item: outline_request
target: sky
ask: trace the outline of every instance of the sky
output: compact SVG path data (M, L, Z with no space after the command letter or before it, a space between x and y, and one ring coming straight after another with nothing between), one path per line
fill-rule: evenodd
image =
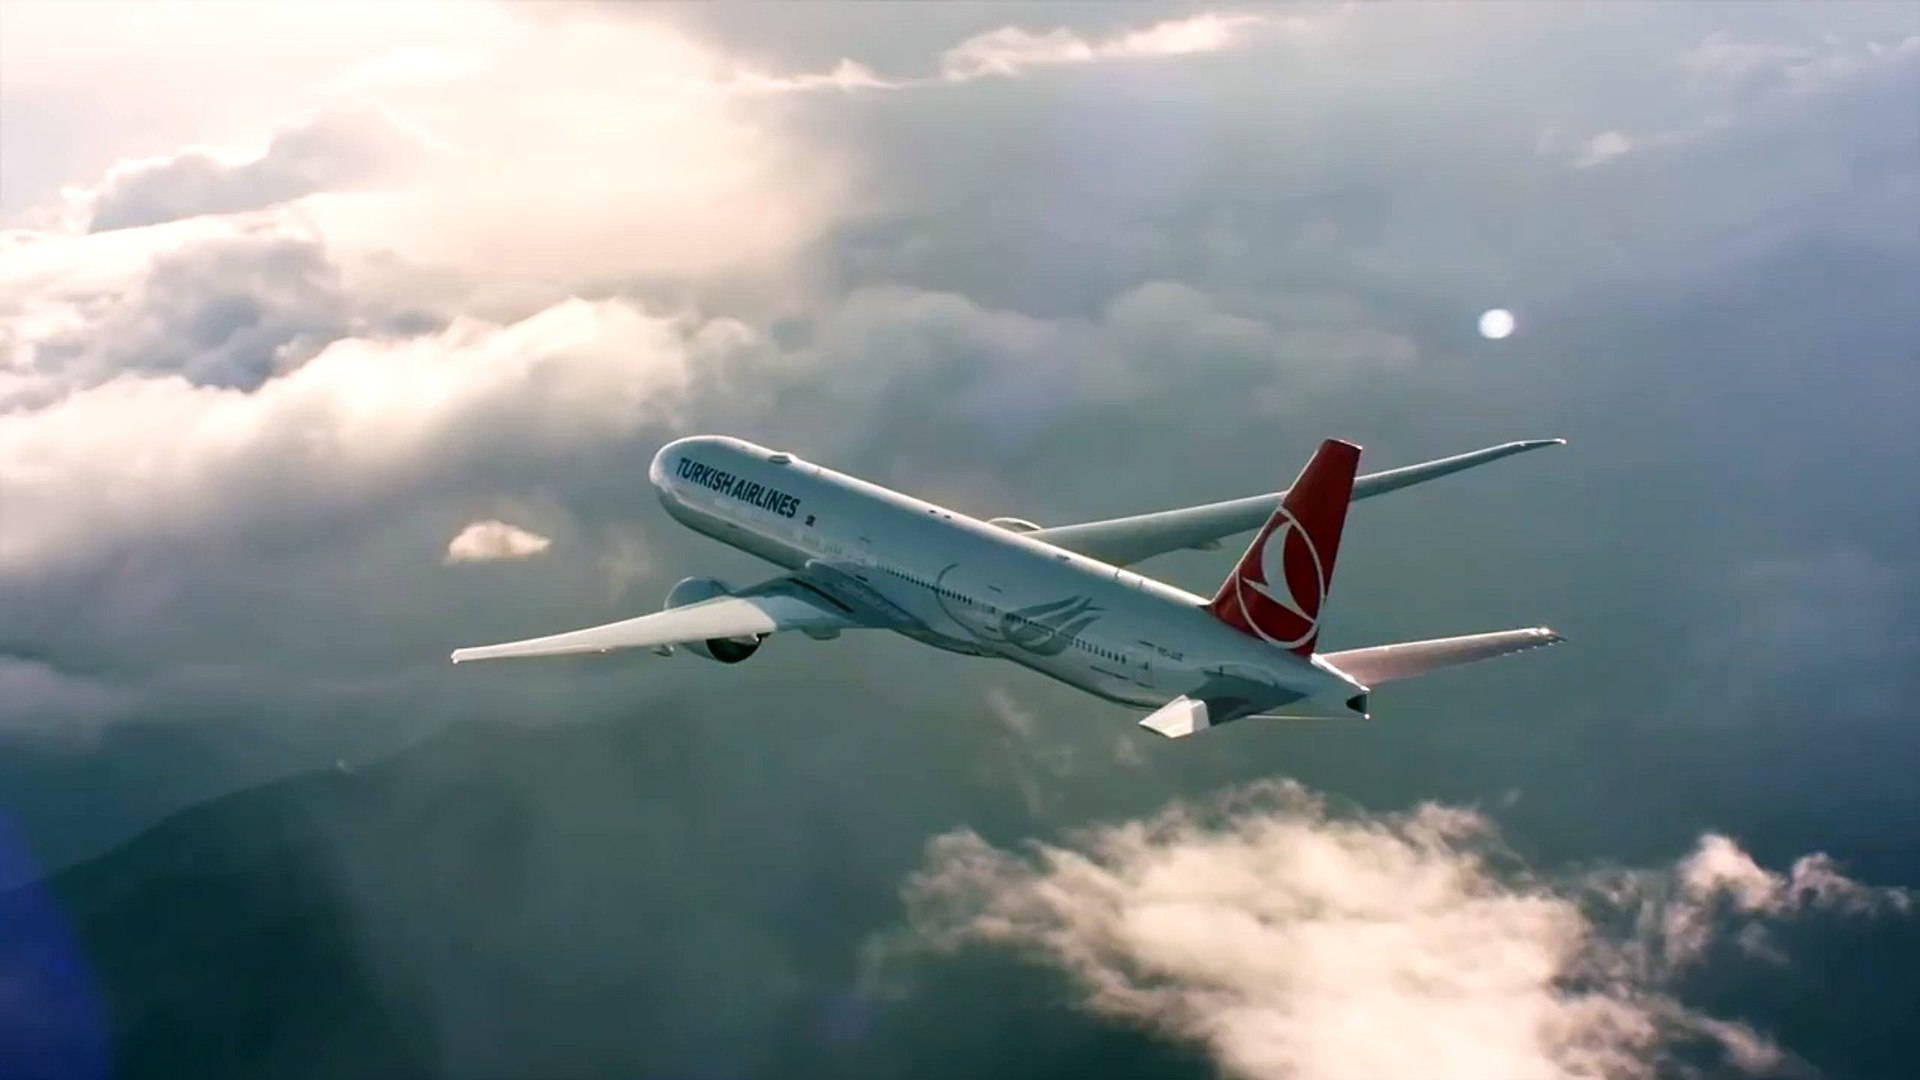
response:
M1909 5L1196 5L58 4L7 0L0 19L0 813L27 853L15 881L106 852L183 807L285 776L357 768L462 728L666 724L696 748L702 792L662 779L665 821L704 799L793 811L778 832L808 851L850 834L862 961L862 987L914 996L971 956L1008 956L1057 974L1074 1008L1246 1077L1655 1075L1678 1061L1725 1074L1788 1074L1820 1060L1704 984L1750 968L1810 989L1822 964L1778 942L1857 952L1911 920L1920 876L1920 490L1910 480L1920 453L1920 11ZM1392 689L1363 728L1235 726L1180 745L1149 742L1127 713L1014 670L876 637L775 643L738 668L682 659L450 669L446 651L649 611L683 575L751 583L768 568L673 526L644 483L659 444L692 432L734 433L974 513L1058 524L1279 488L1323 437L1352 438L1377 469L1529 436L1571 444L1356 507L1326 623L1328 648L1542 623L1567 646ZM748 883L737 857L683 843L655 849L665 909ZM752 925L725 955L686 954L689 970L763 970L808 931ZM439 1000L447 1069L490 1059L484 1003ZM604 853L536 825L532 861L589 881ZM1198 592L1212 589L1228 556L1182 552L1142 568ZM1812 989L1769 1014L1804 1032ZM1476 332L1492 307L1515 313L1504 340ZM607 788L607 815L641 813Z

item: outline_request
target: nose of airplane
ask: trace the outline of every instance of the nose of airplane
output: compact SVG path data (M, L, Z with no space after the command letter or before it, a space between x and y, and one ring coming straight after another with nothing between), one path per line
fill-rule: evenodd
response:
M649 466L648 475L649 482L663 496L668 494L670 479L679 462L690 455L697 455L705 449L711 458L713 451L728 440L719 437L707 435L695 435L674 440L664 445L654 456Z
M666 444L657 451L650 463L647 475L650 484L658 491L664 492L666 480L671 463L676 459L689 440L681 439Z
M710 435L697 435L680 438L665 444L653 457L648 470L648 479L655 489L665 494L670 480L680 461L690 456L697 457L711 465L722 465L728 457L755 449L754 445L724 436Z

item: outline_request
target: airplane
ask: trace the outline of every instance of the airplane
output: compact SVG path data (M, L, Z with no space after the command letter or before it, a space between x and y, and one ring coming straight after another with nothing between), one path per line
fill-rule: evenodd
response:
M1370 691L1381 684L1563 640L1551 628L1535 627L1321 653L1315 648L1349 504L1565 440L1519 441L1358 477L1359 446L1329 438L1285 491L1128 517L1050 527L1010 516L982 520L741 439L703 434L671 441L653 457L647 476L668 514L690 529L782 567L778 576L738 590L712 577L684 578L667 592L663 610L601 626L452 652L452 662L647 649L669 656L678 647L725 665L745 661L774 633L795 631L825 641L852 629L885 629L952 653L1006 659L1110 702L1151 710L1139 725L1173 739L1248 717L1329 719L1299 710L1331 709L1333 717L1367 719ZM1149 556L1180 549L1218 549L1222 538L1259 530L1212 598L1196 595L1128 569Z

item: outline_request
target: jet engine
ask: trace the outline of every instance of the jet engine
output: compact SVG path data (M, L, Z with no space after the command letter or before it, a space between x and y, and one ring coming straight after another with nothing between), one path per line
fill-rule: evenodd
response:
M753 655L760 645L763 635L748 635L743 637L719 638L686 644L689 650L707 659L726 664L738 663ZM731 590L727 584L717 579L708 577L689 577L678 582L668 591L663 608L670 609L689 605L718 597L731 595Z

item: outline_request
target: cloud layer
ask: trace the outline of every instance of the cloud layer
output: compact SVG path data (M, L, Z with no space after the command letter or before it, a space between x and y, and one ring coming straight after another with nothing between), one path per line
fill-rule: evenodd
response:
M946 79L963 80L988 76L1018 76L1029 69L1099 61L1179 56L1217 51L1230 47L1237 35L1266 20L1254 15L1205 13L1194 17L1162 21L1150 26L1091 41L1064 26L1036 34L1014 24L970 37L942 53L939 68Z
M1560 878L1535 874L1504 848L1493 822L1476 811L1427 804L1405 814L1336 814L1298 783L1266 781L1197 805L1177 804L1146 819L1090 829L1065 846L1036 842L1026 854L1003 851L965 830L936 839L906 893L920 935L945 948L972 941L1028 949L1073 977L1090 1009L1205 1044L1231 1074L1262 1080L1325 1080L1361 1076L1565 1078L1660 1076L1703 1063L1766 1075L1793 1072L1796 1060L1758 1030L1688 1008L1674 988L1716 939L1758 950L1766 928L1794 917L1910 913L1915 898L1904 890L1867 887L1842 875L1824 855L1803 858L1785 875L1762 869L1728 837L1709 834L1672 869L1657 871L1600 871Z
M966 820L997 837L1141 815L1167 795L1282 772L1371 803L1527 789L1516 836L1645 865L1718 821L1766 853L1829 849L1877 880L1905 880L1912 850L1884 822L1912 820L1917 643L1911 296L1920 294L1914 21L1896 8L1677 7L1629 17L1521 5L1331 6L1243 14L1178 7L443 5L234 6L216 26L194 5L0 4L0 17L0 351L0 793L49 865L95 849L190 801L286 771L366 761L436 728L488 718L542 726L660 714L632 752L646 761L669 733L705 765L638 790L661 810L721 824L762 811L792 824L764 881L811 913L819 864L894 853L902 864L845 871L881 925L924 837ZM984 670L888 637L769 644L747 670L670 661L447 671L447 649L635 615L687 573L751 582L770 569L672 524L644 489L645 462L664 440L695 431L734 432L970 511L1060 523L1273 489L1323 436L1354 437L1382 467L1525 435L1570 435L1568 455L1469 475L1357 509L1329 638L1345 645L1553 620L1583 643L1580 651L1405 692L1367 729L1223 738L1173 755L1129 741L1131 717L1016 670ZM1500 876L1456 924L1512 918L1536 960L1569 925L1558 884L1533 897ZM552 546L501 574L431 566L466 526L491 520L537 531ZM1754 886L1752 956L1783 952L1811 868ZM1219 581L1218 554L1160 559L1151 572L1202 591ZM685 853L677 882L737 881L725 847ZM1477 313L1511 307L1521 328L1495 350L1472 332ZM1720 889L1703 968L1738 904ZM497 1031L483 1005L448 1030ZM963 762L942 788L924 763ZM1516 974L1507 999L1538 1001Z
M222 214L262 208L323 190L348 190L373 176L401 153L410 140L376 112L327 114L277 133L261 156L231 163L205 150L191 150L160 160L124 162L111 170L98 189L90 193L90 230L97 231L141 226L208 214Z
M84 556L96 544L135 536L150 541L191 536L212 521L310 521L449 467L515 448L548 452L609 439L670 413L672 392L686 377L687 339L677 322L648 315L630 302L566 301L507 326L460 318L438 333L390 341L348 338L335 341L303 365L250 391L195 384L180 376L122 376L68 395L43 408L0 418L0 488L9 506L10 524L0 548L0 572L24 570ZM300 491L297 501L275 498L274 491Z

